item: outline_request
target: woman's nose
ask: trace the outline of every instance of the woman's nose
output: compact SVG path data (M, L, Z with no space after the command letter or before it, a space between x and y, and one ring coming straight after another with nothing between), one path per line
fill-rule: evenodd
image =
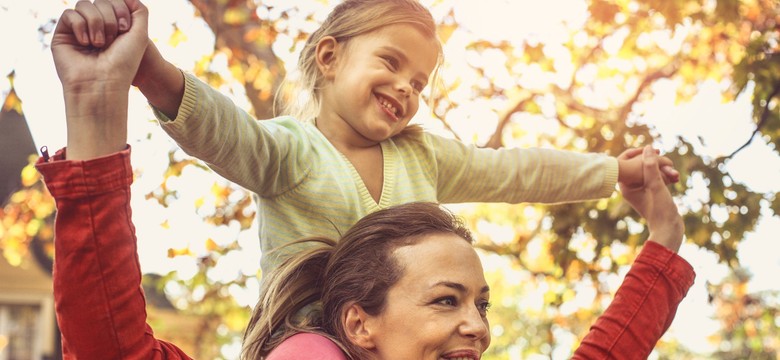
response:
M462 323L460 327L460 331L462 335L473 339L474 340L480 340L486 337L489 333L488 324L486 320L475 306L470 308L465 315Z

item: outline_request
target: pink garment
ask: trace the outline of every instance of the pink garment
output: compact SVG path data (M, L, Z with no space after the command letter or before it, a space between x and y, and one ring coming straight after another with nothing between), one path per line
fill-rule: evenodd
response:
M342 351L332 340L322 335L310 333L299 333L286 339L271 352L265 360L288 360L292 359L301 360L347 360L347 356Z
M124 151L88 161L64 161L65 150L60 151L51 159L40 158L36 165L57 204L55 231L54 293L56 314L62 333L64 359L190 359L187 355L174 345L156 338L146 322L145 298L141 286L141 275L137 255L135 230L131 220L130 191L133 176L130 164L130 147ZM694 276L691 266L681 258L661 245L648 241L629 272L611 305L593 326L574 355L575 359L645 359L660 337L670 325L679 303L692 285ZM269 360L300 359L347 359L340 349L326 337L314 334L298 334L285 341L269 356Z

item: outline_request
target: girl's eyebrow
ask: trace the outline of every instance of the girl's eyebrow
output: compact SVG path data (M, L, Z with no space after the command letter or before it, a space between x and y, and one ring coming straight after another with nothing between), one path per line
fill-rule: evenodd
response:
M383 50L392 53L394 57L395 56L398 57L401 62L409 64L408 63L410 62L408 57L407 57L403 51L396 47L391 45L383 45L378 49ZM415 75L422 77L426 79L428 78L428 75L427 75L422 72L419 72Z
M431 286L432 288L440 286L444 286L458 291L462 293L466 293L467 292L467 288L462 284L448 281L441 281L436 283ZM479 293L481 294L486 293L490 291L489 286L485 285L486 286L482 287Z

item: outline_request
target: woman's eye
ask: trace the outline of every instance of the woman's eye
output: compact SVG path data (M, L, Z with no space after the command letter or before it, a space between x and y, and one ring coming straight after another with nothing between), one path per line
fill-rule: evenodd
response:
M453 297L449 296L447 297L443 297L436 300L435 299L435 303L442 305L451 306L456 306L457 304L457 300Z
M487 301L484 301L477 304L477 306L479 311L482 316L485 316L491 306L491 303Z

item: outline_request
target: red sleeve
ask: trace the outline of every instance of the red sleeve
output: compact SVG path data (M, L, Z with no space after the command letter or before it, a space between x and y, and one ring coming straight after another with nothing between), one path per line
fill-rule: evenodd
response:
M266 360L347 360L347 358L338 345L328 338L322 335L310 333L299 333L288 338L278 345L266 358Z
M659 244L648 240L631 268L609 307L596 321L574 354L573 359L646 359L659 339L669 327L676 313L677 307L693 284L695 274L690 264L673 252Z
M53 284L57 320L62 333L63 357L69 359L190 359L181 350L169 343L155 339L152 330L146 323L145 299L141 286L141 274L137 257L135 230L131 221L130 188L133 176L129 158L130 147L124 151L88 161L66 161L62 149L51 159L40 158L36 165L56 203L57 211L55 223L55 254Z

